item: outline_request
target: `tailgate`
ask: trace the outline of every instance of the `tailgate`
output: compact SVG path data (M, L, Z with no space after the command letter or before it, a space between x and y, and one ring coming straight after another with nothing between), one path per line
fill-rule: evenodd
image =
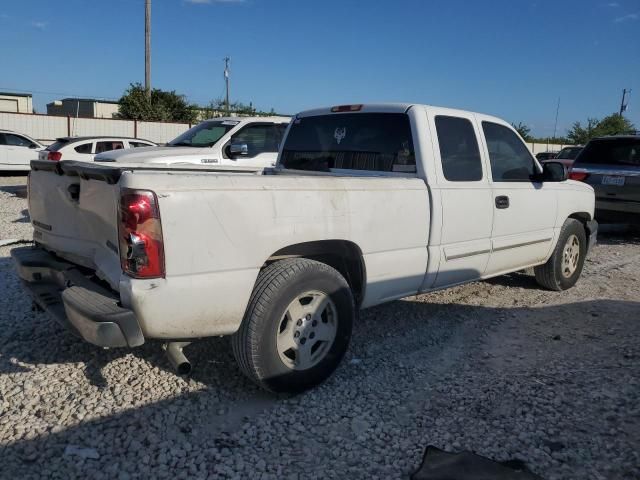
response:
M34 241L68 261L94 270L98 276L109 283L114 290L118 290L121 270L118 248L118 211L119 189L117 182L120 173L118 169L101 167L97 168L90 164L69 161L65 162L42 161L38 160L31 163L32 168L29 179L29 213L34 229Z

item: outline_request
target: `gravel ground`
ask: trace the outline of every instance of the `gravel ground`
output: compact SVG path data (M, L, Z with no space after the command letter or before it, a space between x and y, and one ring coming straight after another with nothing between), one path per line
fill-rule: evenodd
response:
M257 389L237 371L227 339L212 339L189 346L186 352L196 367L190 380L172 374L157 342L132 350L102 350L77 340L42 313L34 312L12 269L8 246L0 247L0 423L0 478L215 478L290 479L327 478L406 479L418 466L428 443L451 451L470 450L497 460L520 458L545 479L639 479L640 475L640 240L637 234L611 233L602 235L577 287L562 293L541 291L530 275L517 274L395 302L363 312L355 328L351 349L337 373L318 389L293 398L271 396ZM30 231L23 192L24 177L0 177L0 239L29 239Z

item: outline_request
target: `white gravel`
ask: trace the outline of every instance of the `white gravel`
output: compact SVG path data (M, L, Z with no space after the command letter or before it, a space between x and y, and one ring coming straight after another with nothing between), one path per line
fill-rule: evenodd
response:
M149 343L138 349L102 350L77 340L44 314L34 312L13 271L7 246L0 247L0 478L116 478L405 479L418 465L428 443L449 450L469 450L499 460L520 458L545 479L640 479L640 239L636 234L603 235L576 288L564 293L540 291L530 275L518 274L396 302L363 312L356 326L351 349L337 373L321 387L295 398L273 397L257 389L237 371L226 339L210 339L186 348L195 370L190 380L174 376L157 343ZM0 177L0 240L30 238L25 199L16 196L26 177Z

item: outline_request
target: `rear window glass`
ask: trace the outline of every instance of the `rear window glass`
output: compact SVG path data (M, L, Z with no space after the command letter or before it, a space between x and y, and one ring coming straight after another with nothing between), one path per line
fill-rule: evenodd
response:
M69 142L68 140L58 140L45 148L47 149L45 150L52 151L57 151L66 146Z
M640 166L640 137L636 138L625 138L594 140L590 141L584 148L576 160L574 164L595 164Z
M574 160L582 150L582 147L565 147L567 148L563 148L560 152L555 158L562 159L567 159Z
M131 141L129 141L129 144L131 148L136 148L153 146L151 145L146 143Z
M289 169L328 171L332 169L344 169L392 172L416 172L415 156L409 119L406 114L396 113L346 113L340 114L306 117L294 120L285 141L281 162L282 166Z

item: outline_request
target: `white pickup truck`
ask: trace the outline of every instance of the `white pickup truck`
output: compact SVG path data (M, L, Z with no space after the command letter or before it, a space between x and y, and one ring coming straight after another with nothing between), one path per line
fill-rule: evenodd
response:
M588 250L596 238L593 188L567 179L563 165L548 163L542 168L509 123L490 116L464 111L409 104L349 105L298 113L287 130L276 169L245 173L220 167L154 167L138 165L32 161L28 202L36 246L12 251L19 274L37 303L87 341L103 347L135 347L150 339L164 341L171 362L183 373L191 369L181 347L200 337L230 335L240 370L268 390L295 392L309 388L328 378L346 352L358 310L392 300L533 267L540 285L558 291L575 285Z
M251 167L257 170L267 167L272 167L276 164L279 146L289 122L290 117L225 117L202 121L162 147L138 148L134 150L112 150L95 156L95 162L144 163L172 165L191 164L217 166L228 165L236 167Z

